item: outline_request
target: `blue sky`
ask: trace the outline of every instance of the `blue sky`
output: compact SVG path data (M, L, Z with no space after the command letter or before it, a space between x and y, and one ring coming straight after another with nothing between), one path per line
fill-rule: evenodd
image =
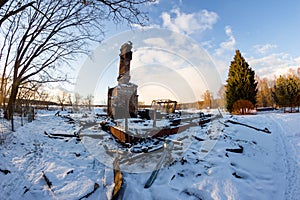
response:
M236 49L240 50L252 68L256 70L256 74L262 77L267 77L274 78L274 75L278 75L284 73L290 68L297 69L300 65L300 1L294 0L287 1L279 0L243 0L239 1L233 0L159 0L157 4L152 5L142 8L149 13L150 20L148 25L152 27L166 28L187 35L193 39L206 50L208 51L218 64L223 82L227 77L227 71ZM120 32L130 29L127 25L108 25L106 37L108 38Z
M264 0L239 1L233 0L185 0L179 1L171 0L160 0L158 5L151 7L149 12L151 19L150 23L163 25L163 22L161 16L163 12L171 14L172 19L175 20L179 17L171 11L175 9L179 9L181 15L194 15L201 12L203 10L217 14L217 20L212 24L212 28L200 33L196 31L189 36L200 42L207 40L212 40L216 46L225 39L224 29L226 26L230 26L233 32L237 42L236 47L247 50L258 44L262 45L267 44L277 44L278 47L288 53L295 54L297 50L299 53L299 46L296 41L299 41L300 9L300 1Z
M239 48L251 67L257 70L257 74L261 76L271 76L282 73L288 68L295 68L300 65L300 41L299 37L300 29L300 1L266 0L253 0L249 1L223 0L160 0L158 4L149 8L150 22L150 26L155 24L161 27L170 28L181 33L186 34L195 40L212 55L213 58L228 66L234 55L234 50ZM177 30L173 27L182 27ZM168 16L170 21L165 20Z
M272 79L280 74L287 73L290 68L295 69L300 67L300 44L299 40L300 26L300 1L266 0L239 1L233 0L160 0L155 4L149 5L141 8L149 13L149 19L148 27L163 28L179 33L190 38L209 53L215 64L219 73L222 83L226 82L229 65L233 58L236 49L239 49L246 60L255 71L258 76ZM108 23L106 27L106 42L118 35L130 30L128 26L120 24L117 25ZM112 76L106 79L113 80L105 83L98 80L101 84L95 91L95 95L96 99L105 99L107 86L112 87L116 84L116 78L114 73L108 73ZM118 63L118 53L119 44L115 43L116 48L113 70L117 73ZM140 88L140 94L149 94L150 89L146 88L144 93ZM141 61L133 60L134 65L140 65ZM99 96L99 87L103 89L103 94ZM136 51L133 56L142 54L142 52ZM123 40L133 40L135 46L134 39L129 37ZM197 99L202 98L198 95L203 91L199 91L197 95ZM141 29L137 25L131 29ZM99 65L96 63L95 67Z

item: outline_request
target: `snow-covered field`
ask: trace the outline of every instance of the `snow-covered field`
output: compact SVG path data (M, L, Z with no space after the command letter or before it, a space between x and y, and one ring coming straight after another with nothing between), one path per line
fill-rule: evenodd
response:
M165 162L152 186L146 189L144 186L163 153L163 149L155 151L152 149L164 144L158 142L155 147L146 143L141 145L153 150L146 153L129 153L132 148L126 148L117 143L109 134L100 129L95 118L82 118L80 114L70 116L75 119L88 121L90 125L81 130L82 140L70 137L50 138L45 134L73 134L79 130L79 123L69 123L68 119L54 116L54 112L42 112L38 113L36 120L21 127L15 132L8 135L4 143L0 145L0 199L80 199L87 195L89 199L111 199L114 185L112 164L116 156L120 156L120 165L126 185L123 199L247 199L289 199L300 199L300 113L294 114L273 113L269 112L246 116L234 116L226 115L221 119L212 122L203 127L192 127L180 134L171 136L170 139L181 141L184 145L175 144L170 154L168 154ZM270 134L237 124L227 123L227 119L262 129L266 128L272 133ZM48 187L45 177L52 183Z

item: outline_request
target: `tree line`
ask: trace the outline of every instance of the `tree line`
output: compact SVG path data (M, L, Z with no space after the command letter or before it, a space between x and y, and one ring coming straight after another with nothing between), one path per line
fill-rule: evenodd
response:
M229 112L234 113L240 114L244 114L248 113L255 108L260 107L271 107L273 108L280 107L284 108L284 112L286 111L286 107L290 108L289 112L293 112L293 108L298 107L297 111L299 112L300 98L300 68L296 71L290 70L287 74L281 75L273 80L270 80L266 78L261 79L257 76L255 76L255 73L241 54L239 50L237 50L232 62L231 63L229 69L227 83L225 86L225 91L226 107Z
M228 73L228 77L225 85L222 85L218 92L218 98L214 98L211 92L207 89L202 95L203 101L197 103L197 108L216 108L218 107L225 108L231 113L238 114L246 114L255 109L272 108L283 108L284 112L299 112L300 100L300 67L296 70L290 69L287 73L273 79L261 78L255 74L254 70L249 65L239 50L236 50L236 54L230 64Z

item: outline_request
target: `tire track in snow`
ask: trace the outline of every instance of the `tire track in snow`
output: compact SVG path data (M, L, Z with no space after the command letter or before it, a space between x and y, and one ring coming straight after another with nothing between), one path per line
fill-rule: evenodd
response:
M279 127L275 129L281 131L276 131L272 134L276 133L277 138L281 139L280 140L281 146L283 146L284 157L283 159L285 162L286 169L285 167L286 180L287 184L285 190L285 199L293 200L297 200L300 196L300 192L297 187L299 187L300 181L298 173L299 173L297 165L297 163L293 157L294 156L290 149L291 149L290 144L287 144L287 143L286 139L288 134L280 122L279 124L278 120L282 120L279 118L275 118L274 114L271 114L269 119L275 124Z

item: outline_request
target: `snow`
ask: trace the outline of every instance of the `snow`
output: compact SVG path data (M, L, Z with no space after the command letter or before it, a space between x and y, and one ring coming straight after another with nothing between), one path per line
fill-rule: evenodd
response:
M153 128L153 120L143 120L136 118L131 118L127 120L128 129L131 133L131 135L137 136L141 136L145 134L148 131ZM162 119L160 120L156 120L156 127L162 128L165 127L169 127L170 125L170 121L166 119ZM125 119L119 119L115 121L117 122L117 128L123 131L125 131Z
M233 116L223 113L223 118L214 121L203 127L199 126L194 126L179 134L170 136L170 140L181 141L183 145L175 144L171 153L166 156L165 162L159 172L156 179L150 188L145 189L144 186L163 154L163 141L145 141L127 148L120 144L109 134L101 130L99 125L100 119L94 118L95 112L85 117L81 114L69 114L77 123L70 123L66 118L54 116L55 111L39 111L36 120L17 128L16 132L9 133L0 147L0 170L10 170L7 174L0 172L0 199L79 199L93 191L96 183L100 187L86 199L111 199L114 186L112 164L116 156L120 156L120 166L126 183L126 187L123 199L296 199L300 199L300 128L299 130L300 113L286 114L279 112L259 112L255 115L239 116ZM82 137L80 142L74 137L59 139L48 138L43 132L66 134L72 135L80 130ZM262 129L266 128L271 131L271 134L255 130L241 125L226 123L228 119L256 127ZM148 148L149 152L134 153L130 150L134 148ZM239 149L243 147L243 153L230 152L229 149ZM47 185L43 173L51 183L51 189ZM97 113L102 113L101 109L97 109ZM137 126L130 122L130 126Z

